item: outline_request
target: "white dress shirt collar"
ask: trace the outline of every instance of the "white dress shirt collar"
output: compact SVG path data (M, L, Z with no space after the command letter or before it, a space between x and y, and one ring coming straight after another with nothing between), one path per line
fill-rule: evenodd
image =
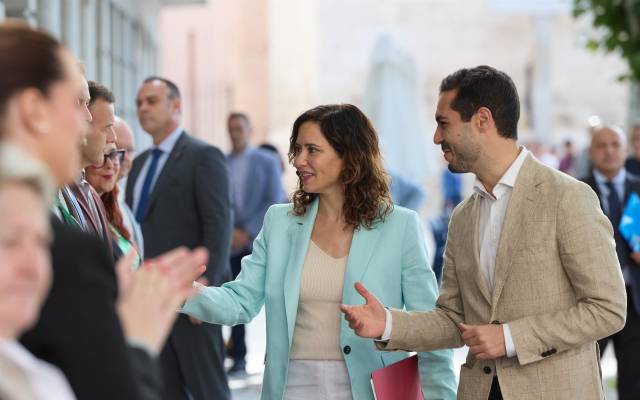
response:
M597 170L595 168L593 171L594 179L598 185L604 185L610 181L615 185L624 185L626 178L626 171L623 167L619 172L614 178L610 180Z
M163 154L170 154L173 149L176 143L180 137L183 131L183 129L179 124L176 129L171 133L158 145L154 147L162 150Z
M500 179L493 189L494 194L488 192L481 181L476 177L473 185L474 191L483 197L489 197L495 200L501 198L506 192L507 188L514 188L519 172L529 152L524 146L520 146L520 151L517 157Z

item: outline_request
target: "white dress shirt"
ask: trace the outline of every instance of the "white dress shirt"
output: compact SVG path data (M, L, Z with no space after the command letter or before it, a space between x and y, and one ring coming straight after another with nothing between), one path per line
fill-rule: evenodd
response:
M6 367L10 365L10 371L0 377L0 388L6 383L12 391L16 387L11 385L21 384L28 385L24 390L24 394L28 393L38 400L74 400L75 397L65 377L58 368L35 357L20 344L14 340L0 339L0 358L3 359L2 364ZM13 377L20 377L19 380L12 379L10 382L3 382L3 378L10 379L10 372L17 374Z
M182 134L184 129L180 126L179 126L157 146L151 148L150 151L156 148L161 150L162 152L158 159L158 164L149 189L149 194L153 193L153 188L169 157L176 143ZM152 160L152 155L150 152L138 176L134 185L133 200L133 204L132 211L135 213L138 208L138 204L146 176Z
M520 153L495 186L492 193L488 192L480 180L476 177L474 184L474 191L479 195L480 201L478 244L480 267L489 291L493 290L495 271L495 262L505 215L513 189L516 183L519 172L529 152L522 146ZM515 347L508 324L502 324L507 357L512 357L517 355ZM387 340L391 337L392 314L386 309L386 321L385 330L381 340Z

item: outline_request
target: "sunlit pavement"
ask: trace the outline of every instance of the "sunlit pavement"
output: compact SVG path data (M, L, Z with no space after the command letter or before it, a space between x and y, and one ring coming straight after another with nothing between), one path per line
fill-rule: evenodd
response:
M229 380L229 384L232 390L232 400L258 400L262 381L262 374L264 369L265 333L265 320L264 311L262 311L246 328L248 354L247 361L247 374L242 376L232 376ZM617 395L613 387L615 383L616 368L616 364L612 346L609 344L602 361L602 368L605 381L606 400L617 400ZM454 350L454 361L456 376L459 372L459 367L464 362L467 352L466 348L462 348ZM225 332L228 337L228 329L225 327Z

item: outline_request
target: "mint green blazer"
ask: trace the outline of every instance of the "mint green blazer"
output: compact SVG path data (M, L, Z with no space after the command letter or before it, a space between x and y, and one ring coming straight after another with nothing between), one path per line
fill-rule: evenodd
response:
M243 258L241 272L236 279L221 286L204 288L185 303L182 312L211 323L227 325L245 324L252 320L264 305L266 309L266 346L265 367L261 400L282 400L285 391L291 346L298 306L301 274L318 207L317 199L309 206L306 214L301 217L292 216L292 204L273 205L267 212L262 229L254 241L252 254ZM437 283L429 265L422 229L416 213L395 205L390 215L371 229L361 228L355 231L347 261L343 294L343 304L362 304L363 300L354 289L354 283L360 281L387 306L412 310L429 310L434 308L437 295ZM350 377L353 399L358 400L373 400L373 395L370 383L371 372L407 357L405 352L381 352L376 350L373 341L357 337L343 318L340 333L340 344ZM419 354L423 391L427 399L454 399L457 394L450 349Z

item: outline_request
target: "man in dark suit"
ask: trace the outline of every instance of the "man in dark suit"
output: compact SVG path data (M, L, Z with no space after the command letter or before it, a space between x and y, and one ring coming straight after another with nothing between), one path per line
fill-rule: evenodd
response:
M601 355L609 343L613 341L618 367L618 391L620 400L635 399L640 391L640 370L636 367L640 361L640 301L640 252L633 251L618 229L623 211L631 193L635 192L640 196L640 178L628 173L624 167L626 148L626 139L623 131L617 127L604 126L595 129L592 134L589 152L593 167L592 174L583 180L597 193L603 210L613 225L616 250L627 290L627 317L625 327L617 333L599 341Z
M181 103L179 90L175 84L164 78L152 77L145 80L137 95L137 113L142 128L152 136L154 145L134 160L127 184L126 199L142 228L146 257L152 257L177 246L206 246L210 254L206 277L211 285L221 285L230 272L228 266L232 220L229 180L224 156L218 149L188 135L180 125ZM184 398L189 395L196 400L229 398L229 391L223 367L224 353L220 326L205 324L180 314L161 356L164 373L166 399L174 400Z

